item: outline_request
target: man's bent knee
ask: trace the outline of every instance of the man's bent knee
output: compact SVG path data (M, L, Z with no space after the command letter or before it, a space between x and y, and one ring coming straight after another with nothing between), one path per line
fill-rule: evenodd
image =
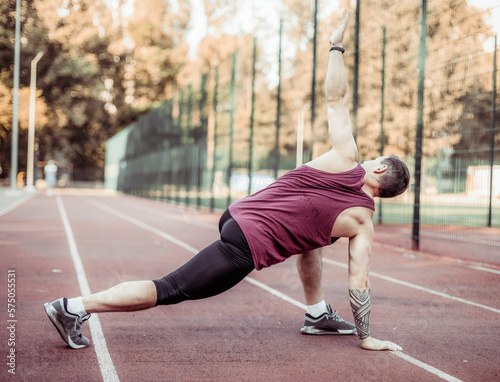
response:
M190 299L190 297L182 291L178 282L172 276L172 274L169 274L160 279L152 280L155 285L157 293L157 297L155 306L162 305L167 305L174 304Z

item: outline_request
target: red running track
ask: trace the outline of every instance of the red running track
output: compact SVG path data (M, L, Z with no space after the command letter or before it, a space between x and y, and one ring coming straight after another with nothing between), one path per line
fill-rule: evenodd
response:
M392 340L404 348L404 352L371 352L361 349L356 336L306 336L299 333L303 318L303 294L294 259L250 275L248 279L224 294L208 299L132 313L114 313L95 315L84 325L83 333L92 338L89 348L74 350L67 347L45 315L43 303L64 296L75 297L89 290L96 293L123 281L158 278L187 261L195 252L218 238L216 226L219 215L126 196L114 196L101 192L64 190L56 196L37 195L0 217L0 229L2 325L0 331L0 347L4 356L0 373L0 381L379 381L491 381L500 379L500 323L499 272L494 269L484 271L426 256L410 255L383 243L374 245L371 270L372 300L372 334L377 338ZM347 291L346 239L330 247L325 257L324 288L328 301L345 318L352 320ZM8 317L8 275L15 274L15 316ZM77 271L74 264L81 258L81 268Z

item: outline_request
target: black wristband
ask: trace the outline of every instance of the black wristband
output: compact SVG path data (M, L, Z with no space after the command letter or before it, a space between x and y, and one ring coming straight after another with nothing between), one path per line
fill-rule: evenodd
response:
M343 55L345 51L345 49L343 47L331 46L330 51L330 52L335 50L340 51Z

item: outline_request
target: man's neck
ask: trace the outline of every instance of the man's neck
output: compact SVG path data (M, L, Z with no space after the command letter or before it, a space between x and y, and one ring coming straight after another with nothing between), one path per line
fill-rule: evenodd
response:
M378 182L370 172L366 172L364 177L363 179L364 185L362 186L362 190L368 195L372 198L378 196Z

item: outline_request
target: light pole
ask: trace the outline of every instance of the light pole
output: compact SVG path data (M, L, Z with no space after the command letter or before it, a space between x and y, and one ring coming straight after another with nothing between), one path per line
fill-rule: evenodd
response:
M17 189L18 152L18 116L19 94L20 49L20 22L21 0L17 0L16 5L15 43L14 62L13 107L12 132L11 161L10 173L10 186L12 190Z
M35 127L35 116L36 94L36 82L37 64L43 55L43 52L39 52L31 62L30 96L29 115L28 147L27 154L27 189L33 189L34 155L34 149Z

